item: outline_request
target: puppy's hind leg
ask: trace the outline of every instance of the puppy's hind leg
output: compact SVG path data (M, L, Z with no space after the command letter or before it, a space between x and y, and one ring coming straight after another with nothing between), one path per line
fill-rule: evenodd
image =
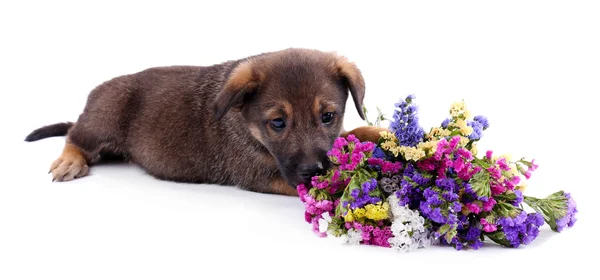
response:
M67 140L62 153L51 165L49 173L52 173L53 177L53 182L56 181L60 182L73 180L73 179L82 177L88 174L89 169L88 165L89 159L85 156L85 152L79 147Z

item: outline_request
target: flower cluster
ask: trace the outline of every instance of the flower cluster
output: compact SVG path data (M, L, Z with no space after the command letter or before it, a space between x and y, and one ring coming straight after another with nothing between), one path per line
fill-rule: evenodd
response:
M531 243L538 236L540 227L546 223L555 231L559 232L575 224L577 209L571 194L560 191L542 199L523 195L523 181L527 180L538 167L534 160L529 161L524 158L514 161L509 156L495 156L492 151L487 151L483 157L478 157L476 145L490 125L484 116L472 117L464 102L454 102L449 111L450 117L428 132L419 126L414 96L410 96L396 104L393 118L388 131L382 133L378 143L362 142L353 135L338 138L327 155L335 167L323 175L313 177L310 186L299 185L297 189L306 210L305 218L317 235L340 237L346 244L363 244L394 248L404 252L426 247L432 244L450 245L457 250L481 248L486 238L502 246L517 247ZM527 213L523 207L523 202L534 209L535 213Z

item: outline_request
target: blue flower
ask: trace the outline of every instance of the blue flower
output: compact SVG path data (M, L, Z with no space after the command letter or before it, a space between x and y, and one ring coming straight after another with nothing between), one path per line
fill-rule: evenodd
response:
M476 121L469 121L468 124L470 126L473 128L473 132L469 135L469 139L472 140L476 140L481 139L483 132L483 125L480 123Z
M382 159L386 159L386 156L382 149L378 148L380 147L375 147L375 148L372 155L373 158Z
M474 117L474 121L475 121L481 124L484 130L487 130L485 129L489 128L489 122L487 118L483 116L479 115Z
M502 230L505 236L506 241L508 241L511 247L517 248L522 244L526 245L533 241L539 235L539 227L543 225L544 223L543 217L538 213L527 214L525 211L521 211L520 214L513 218L509 217L499 218L497 224L502 227Z
M523 202L523 195L521 191L519 190L514 190L514 194L516 195L516 199L511 203L515 206L517 206Z
M393 116L393 120L390 124L389 128L395 135L399 141L400 145L415 147L418 143L422 142L425 132L419 124L416 105L412 104L412 100L414 99L414 95L409 95L405 100L399 103L395 104L396 108Z
M447 129L449 124L451 120L451 119L448 118L444 120L441 125L443 127L441 128Z

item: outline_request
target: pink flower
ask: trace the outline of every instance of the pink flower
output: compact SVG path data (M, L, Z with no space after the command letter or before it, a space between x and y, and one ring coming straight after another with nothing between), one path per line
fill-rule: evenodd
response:
M348 143L346 139L342 137L338 137L334 142L333 148L335 149L342 150Z
M340 164L344 164L348 163L349 155L347 154L341 154L338 156L338 160Z
M505 184L507 188L508 189L513 191L517 184L518 185L521 179L519 176L513 176L512 178L508 179L505 180Z
M532 171L528 170L524 173L524 176L528 179L532 178L531 177L531 172Z
M399 162L392 163L387 161L384 161L382 165L382 172L385 173L397 173L402 168L402 164Z
M305 212L305 220L307 223L311 223L313 216L313 215L307 212Z
M498 195L504 193L507 189L507 188L500 184L493 184L491 187L492 194L494 195Z
M437 147L437 148L434 154L434 158L439 161L442 157L443 155L446 151L448 145L448 141L444 138L443 138L438 142Z
M364 143L360 143L356 145L355 150L355 151L362 152L370 152L374 149L375 145L374 143L370 142L366 142Z
M322 200L317 202L316 201L315 207L321 210L323 210L318 214L320 215L321 213L333 210L333 202L329 200Z
M390 247L390 245L388 241L393 235L389 226L383 228L375 227L372 233L373 237L372 242L373 245L385 247Z
M340 178L341 174L339 170L335 170L333 175L332 176L331 181L332 183L336 183Z
M502 176L501 170L495 167L491 167L487 169L490 173L492 177L492 178L496 179L500 179Z
M491 160L493 155L493 151L489 150L486 152L486 158Z
M492 224L488 223L486 219L482 218L479 220L483 227L483 231L488 232L493 232L497 230L497 226L494 224Z
M380 166L382 164L383 160L376 158L369 158L367 161L367 162L369 165Z
M476 166L469 174L469 178L480 172L483 169L479 166Z
M432 158L428 158L420 162L419 160L417 163L417 167L422 170L427 171L431 171L435 170L436 167L435 166L434 159Z
M465 163L463 159L459 157L458 157L454 160L453 164L453 168L454 168L456 172L461 172L465 167Z
M308 190L307 189L304 185L305 184L301 184L297 186L297 191L300 198L302 202L305 202L304 196L308 194Z
M359 162L363 159L364 155L361 153L353 153L352 156L351 161L352 159L352 164L356 164L361 163Z
M356 138L356 136L352 134L351 134L347 136L347 140L353 142L357 144L361 142Z
M507 158L501 158L495 163L497 163L500 168L500 169L505 170L505 171L510 170L510 166L507 164L506 159Z
M311 222L312 226L312 229L315 234L320 237L325 237L328 235L325 233L320 232L319 227L319 223L320 215L318 215L313 218Z
M449 149L447 151L448 153L454 151L454 150L457 146L460 141L460 137L459 136L456 136L452 137L449 143Z
M463 148L459 148L457 151L457 154L462 157L468 160L471 160L473 157L471 152L470 151Z
M479 205L474 203L468 203L465 205L469 211L473 213L478 214L481 212L481 209Z
M497 203L493 197L490 197L487 202L484 202L483 205L483 210L488 212L491 211L492 211L493 206Z

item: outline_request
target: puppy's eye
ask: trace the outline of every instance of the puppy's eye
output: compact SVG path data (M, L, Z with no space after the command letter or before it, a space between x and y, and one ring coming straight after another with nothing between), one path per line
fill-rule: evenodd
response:
M322 123L327 124L331 123L332 122L334 117L334 113L332 112L328 112L323 114L322 115Z
M276 130L280 130L284 128L285 128L285 122L282 118L278 118L270 121L271 126Z

